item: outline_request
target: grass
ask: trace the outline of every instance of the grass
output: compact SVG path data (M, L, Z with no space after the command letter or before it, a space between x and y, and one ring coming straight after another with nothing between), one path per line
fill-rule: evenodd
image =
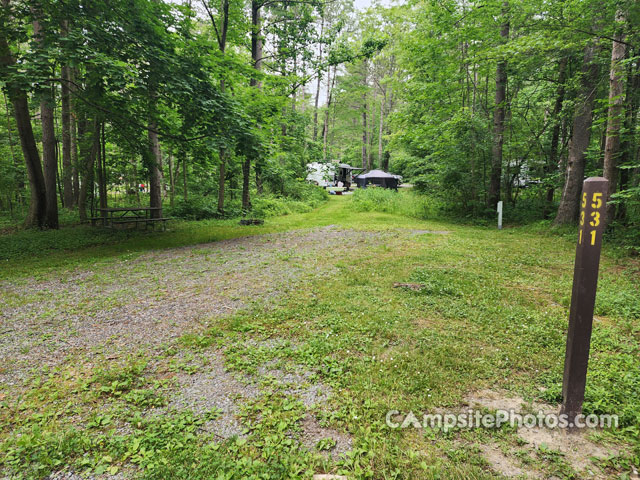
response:
M166 403L172 382L148 367L148 352L140 351L109 367L82 351L54 370L35 368L30 387L18 398L0 395L0 467L16 478L42 478L52 471L69 468L86 473L117 473L144 478L308 478L315 472L338 472L354 478L495 478L478 446L491 443L508 452L518 452L523 462L542 475L576 479L577 474L562 454L543 448L534 453L524 450L517 434L509 429L438 431L387 428L384 416L389 409L419 412L434 408L456 408L469 392L485 389L556 403L559 398L574 250L573 240L530 228L492 229L421 220L404 215L397 205L389 213L376 211L375 205L353 211L354 198L337 196L313 212L268 219L263 226L241 227L230 221L176 222L167 233L138 233L91 231L82 227L55 232L25 232L1 239L3 245L22 245L3 261L2 281L18 284L28 278L88 268L98 271L123 257L137 256L149 250L210 242L233 237L332 225L389 234L382 243L368 250L352 251L334 264L335 276L309 279L280 299L236 314L211 320L207 332L187 332L154 361L168 361L173 369L190 370L176 355L195 356L224 347L225 367L236 373L253 373L266 362L312 370L335 393L327 405L312 410L322 423L352 436L354 448L345 460L335 462L299 449L290 437L306 410L297 397L282 390L259 396L243 405L240 415L248 427L247 436L223 441L201 431L204 423L220 414L216 410L200 415L186 410L155 417L145 413ZM607 435L628 448L621 456L600 462L602 476L622 475L640 462L640 399L638 266L604 252L585 407L587 413L619 413L623 428ZM283 347L268 350L243 340L284 339ZM421 291L392 288L395 282L423 283ZM448 235L413 234L412 230L450 231Z

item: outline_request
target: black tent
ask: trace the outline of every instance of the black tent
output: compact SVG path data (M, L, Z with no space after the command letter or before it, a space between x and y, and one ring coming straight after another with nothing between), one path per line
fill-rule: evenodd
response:
M386 188L398 189L398 180L397 176L388 173L381 170L372 170L368 172L360 175L355 178L355 181L360 188L365 188L369 185L377 185Z

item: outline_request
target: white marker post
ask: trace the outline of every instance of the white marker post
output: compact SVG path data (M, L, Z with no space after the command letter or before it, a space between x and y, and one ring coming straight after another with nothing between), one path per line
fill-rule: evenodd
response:
M501 201L499 201L497 205L498 219L498 229L502 230L502 220L503 206L503 202Z

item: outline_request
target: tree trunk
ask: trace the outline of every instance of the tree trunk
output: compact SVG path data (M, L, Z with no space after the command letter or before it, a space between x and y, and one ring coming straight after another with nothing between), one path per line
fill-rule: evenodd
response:
M57 178L57 167L56 144L54 121L54 100L51 87L45 87L40 92L41 97L40 110L42 129L42 147L44 178L46 199L45 220L44 228L58 229ZM34 20L33 25L34 37L37 43L42 46L44 42L44 33L38 20Z
M65 208L71 208L74 203L72 176L71 143L71 115L69 82L70 76L68 66L63 66L62 69L61 95L62 139L63 191L64 204Z
M363 85L365 89L362 95L362 164L362 168L366 170L369 168L368 162L368 155L367 151L368 139L367 115L368 111L367 98L367 93L366 88L368 84L367 66L366 59L363 63L364 72L363 77Z
M321 84L321 76L319 72L318 74L316 89L314 106L313 125L313 142L317 141L318 127L318 109L319 99ZM323 62L322 61L323 50L322 47L322 37L324 33L324 13L321 19L321 25L319 51L319 63Z
M170 191L170 206L174 208L175 200L175 180L173 160L173 155L170 149L168 156L169 171Z
M262 53L263 47L261 33L261 13L260 11L261 5L257 0L252 0L251 5L252 16L251 45L252 64L255 72L260 72L262 65ZM247 155L244 160L242 166L243 178L242 201L242 209L246 212L251 210L250 191L251 155ZM258 79L258 75L254 75L250 81L250 86L261 89L262 84ZM260 160L256 154L254 161L256 168L256 178L258 175L258 165Z
M82 175L82 182L80 183L78 205L79 216L82 221L87 221L87 199L89 190L93 192L94 176L93 174L95 162L100 148L100 122L95 118L92 134L90 149L85 148L87 143L83 137L84 151L81 155L85 158L80 172ZM85 131L83 136L86 135Z
M61 106L62 128L62 159L63 171L62 175L63 185L63 202L65 208L72 208L74 201L72 175L71 142L71 125L72 119L70 97L70 83L71 77L70 68L67 64L61 67ZM68 34L68 21L63 21L63 34Z
M224 213L224 194L226 174L225 170L227 153L223 147L219 151L220 166L219 171L218 194L218 212ZM229 0L222 0L222 22L219 40L219 49L223 56L225 55L229 17ZM223 77L220 81L220 89L223 94L225 91L225 81Z
M186 153L183 158L183 200L186 202L188 199L188 191L187 176L187 172Z
M162 218L162 175L161 170L162 160L156 122L152 121L149 125L148 134L150 161L149 169L150 173L149 189L150 193L150 207L155 209L150 212L152 218Z
M333 87L335 83L336 73L336 67L334 67L334 74L332 78L331 75L330 66L327 70L327 102L324 119L323 130L323 159L326 163L327 156L329 121L330 110L332 102Z
M12 130L11 119L11 114L8 103L6 94L3 90L3 95L4 103L6 111L7 127L8 139L12 164L16 173L15 181L16 193L16 198L18 203L21 204L21 193L24 188L24 183L21 175L19 176L17 175L18 167L19 163L15 153Z
M56 144L54 123L53 100L50 94L45 94L40 104L42 128L42 139L43 161L45 186L47 201L45 224L45 228L58 229L57 179L57 165Z
M625 71L623 63L626 52L625 35L623 31L626 17L624 12L620 8L616 13L616 21L619 26L619 30L615 35L612 47L610 74L609 78L610 83L608 117L604 158L603 175L609 182L609 197L617 191L617 161L620 154L620 129L622 121L624 100L624 75ZM605 222L609 223L615 216L615 205L608 202Z
M500 199L500 193L502 171L505 114L506 110L506 94L507 74L506 69L507 63L504 59L498 62L496 70L496 82L495 105L493 124L493 136L492 157L490 179L490 183L488 195L488 207L495 209ZM509 1L503 2L502 15L501 38L502 44L508 41L510 25L509 20Z
M380 115L378 137L378 160L382 168L384 162L383 157L383 135L384 129L383 131L384 125L384 109L386 101L386 95L383 94L381 99L380 108Z
M628 166L632 165L635 158L637 141L635 135L639 102L638 94L640 91L640 64L636 63L635 67L629 62L628 71L626 93L625 135L623 137L621 144L620 166ZM625 190L632 185L632 169L628 168L623 168L620 173L620 191ZM627 203L621 203L616 210L616 218L623 222L627 219Z
M553 124L548 162L545 169L545 173L548 177L554 172L558 170L558 154L561 124L560 117L564 100L565 92L566 73L567 69L568 57L564 55L561 59L558 66L558 87L556 91L556 98L552 115L552 120ZM553 203L555 188L553 184L547 186L546 198L543 215L546 219L550 215L551 207Z
M363 123L362 128L363 128L362 135L362 168L368 171L368 165L367 142L368 144L367 135L367 115L366 94L363 94L363 100L362 123Z
M243 176L242 195L242 208L243 212L247 212L251 210L250 193L250 182L251 162L248 156L243 160L242 167Z
M561 201L554 223L556 225L573 223L577 220L579 211L579 198L583 183L586 159L586 152L589 145L592 120L592 112L595 99L598 76L598 67L596 57L596 46L591 44L585 49L584 62L582 69L581 90L582 100L577 105L573 121L572 134L569 147L566 178Z
M220 149L219 152L219 163L220 161L219 170L218 195L218 203L217 208L219 213L224 213L224 198L225 184L226 174L225 170L226 164L226 153L224 149Z
M79 186L78 152L78 138L79 134L78 130L77 113L74 108L74 103L72 95L69 100L70 114L70 122L71 142L70 147L72 171L73 197L73 207L77 206L78 202L80 185ZM75 89L74 83L76 78L76 72L74 68L69 68L70 82L70 93L72 93Z
M99 186L100 208L105 210L108 206L108 194L106 170L106 148L105 129L105 125L106 124L102 123L101 128L101 145L102 147L98 159Z
M98 186L98 194L99 200L100 216L106 216L106 212L101 210L107 208L107 205L105 191L106 191L105 184L104 172L102 164L103 160L103 156L102 151L99 144L98 152L96 156L96 161L94 165L94 171L97 172Z
M375 114L376 92L374 88L373 93L373 98L369 105L370 109L368 113L369 125L369 130L367 135L368 141L368 163L369 169L374 169L373 156L374 144L375 122Z
M46 190L41 161L32 128L27 93L18 86L7 82L5 86L9 99L13 106L16 125L27 168L31 196L29 212L25 222L25 226L36 226L43 228L46 224ZM9 67L15 64L15 60L12 55L5 36L0 34L0 67ZM0 26L4 27L4 21Z

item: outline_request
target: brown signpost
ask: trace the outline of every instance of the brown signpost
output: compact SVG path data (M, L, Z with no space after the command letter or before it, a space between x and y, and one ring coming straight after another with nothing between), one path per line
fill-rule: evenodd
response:
M592 177L585 180L580 201L581 206L578 239L575 261L574 276L567 337L563 384L563 402L560 413L567 415L570 424L574 423L576 416L581 413L584 397L591 336L603 232L605 224L606 202L608 191L608 180L601 177Z

